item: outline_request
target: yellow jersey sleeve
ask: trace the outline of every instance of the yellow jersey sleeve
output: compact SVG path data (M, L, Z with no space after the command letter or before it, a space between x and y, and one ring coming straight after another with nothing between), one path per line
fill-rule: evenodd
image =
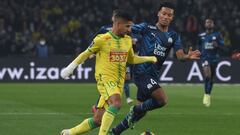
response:
M94 53L98 52L101 48L101 46L103 43L103 41L100 35L99 35L95 37L91 44L88 48L87 50L90 52Z
M85 51L78 55L78 56L73 62L76 64L80 64L85 61L88 57L94 53L98 52L99 51L101 47L102 41L100 37L101 36L96 36L90 46Z
M141 56L135 55L133 49L131 48L128 53L128 63L131 64L138 64L146 62L157 62L157 58L154 56Z

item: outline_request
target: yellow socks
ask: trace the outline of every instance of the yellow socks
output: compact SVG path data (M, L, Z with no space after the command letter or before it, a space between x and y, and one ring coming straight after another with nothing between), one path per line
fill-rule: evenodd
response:
M108 133L109 128L110 128L112 123L114 119L116 114L117 114L118 110L116 107L110 106L103 115L103 116L100 129L99 131L99 135L107 135Z
M116 114L117 114L118 110L116 107L110 106L105 112L103 115L101 125L99 132L99 135L106 135L108 134L108 130L109 130L114 119ZM75 127L71 128L70 131L70 135L77 135L88 132L89 131L99 126L95 124L93 120L93 118L89 118L87 119L86 119L80 124Z
M93 118L90 118L86 119L80 124L75 127L70 129L70 135L77 135L83 133L85 133L97 127L99 127L95 124L94 123Z

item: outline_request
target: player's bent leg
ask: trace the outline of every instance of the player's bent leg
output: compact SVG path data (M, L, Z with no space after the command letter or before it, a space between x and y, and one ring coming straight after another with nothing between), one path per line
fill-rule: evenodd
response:
M90 118L86 119L80 124L70 129L64 129L61 133L61 135L77 135L85 133L91 130L97 128L95 127L99 127L99 125L94 122L94 118Z
M167 103L167 97L165 93L161 87L159 87L154 90L153 91L151 95L153 97L148 99L147 100L140 104L135 106L131 107L129 112L128 115L128 124L130 128L134 128L134 123L138 121L139 120L144 117L146 112L149 111L159 108L160 108L166 105Z
M131 115L129 114L127 114L127 116L116 126L109 131L109 135L119 135L123 132L129 128L133 129L134 127L134 123L138 121L146 115L146 111L145 113L141 113L133 115L132 116L133 116L131 120L134 120L132 121L128 121L130 120L129 117L131 117ZM132 109L131 108L129 113L131 112Z
M112 132L116 135L120 134L131 126L132 129L134 127L134 123L138 121L144 117L147 111L164 106L166 103L166 99L167 99L165 94L159 85L156 80L154 80L151 76L147 75L143 75L141 80L137 79L135 81L136 86L137 84L138 90L137 97L140 102L141 100L141 103L132 107L131 107L129 112L123 121L114 128L113 127ZM163 98L153 98L152 93L155 91L159 91L154 94L154 95L162 97Z
M107 135L111 125L113 121L121 106L121 98L120 94L115 94L110 96L108 102L109 105L108 110L107 108L104 114L103 113L102 123L99 131L99 135Z
M134 107L133 105L130 109L130 110L126 117L128 124L127 122L128 128L133 129L135 125L135 123L139 121L141 119L146 115L147 111L141 112L138 113L134 112Z
M64 129L61 133L61 135L73 135L82 134L87 132L100 126L101 125L101 121L103 114L105 110L104 108L105 102L103 97L102 99L101 95L97 102L97 103L98 104L93 106L95 110L93 113L94 113L94 116L91 118L85 119L83 122L76 126L70 129Z
M127 114L125 118L116 126L109 131L109 135L120 135L121 133L129 128L129 114ZM142 114L138 114L142 116L138 116L133 118L135 122L136 121L137 121L141 119L146 113ZM143 102L138 101L137 104L141 104ZM130 112L128 113L130 113L132 109L130 107ZM134 126L133 124L132 126Z
M92 118L85 119L82 123L68 130L63 131L65 130L62 131L63 135L77 135L85 133L100 126L101 125L101 121L103 114L105 110L103 109L97 109L95 113L94 112L94 117Z
M152 92L152 96L156 101L157 99L158 105L156 105L156 108L159 108L165 106L167 103L167 97L163 89L161 87ZM156 109L154 107L151 109Z
M162 88L158 88L152 92L152 95L151 93L152 98L150 98L145 101L141 104L140 105L136 105L134 108L134 112L139 113L153 110L159 108L160 108L166 105L167 103L167 97L165 93Z

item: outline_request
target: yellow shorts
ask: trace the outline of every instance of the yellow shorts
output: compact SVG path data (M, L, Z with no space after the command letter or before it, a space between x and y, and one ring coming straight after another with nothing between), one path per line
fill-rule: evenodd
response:
M98 80L97 83L97 87L100 94L100 96L97 106L99 108L103 108L104 106L105 110L108 106L107 102L106 102L109 98L112 95L116 94L120 94L120 96L122 96L123 88L123 84L121 85L120 86L117 82L113 81L106 81Z

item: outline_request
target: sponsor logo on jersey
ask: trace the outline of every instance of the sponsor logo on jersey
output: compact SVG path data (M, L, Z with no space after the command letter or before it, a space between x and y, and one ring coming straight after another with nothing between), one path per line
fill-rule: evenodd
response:
M103 39L107 40L111 39L110 35L109 37L106 37Z
M126 62L127 60L127 52L123 52L111 51L110 54L110 62Z

